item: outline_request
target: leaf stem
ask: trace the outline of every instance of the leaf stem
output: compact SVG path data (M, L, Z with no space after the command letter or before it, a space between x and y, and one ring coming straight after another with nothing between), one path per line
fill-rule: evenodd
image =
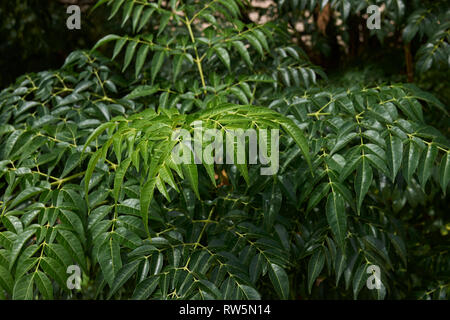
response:
M199 57L196 45L195 39L191 26L191 21L186 18L185 23L188 29L189 34L192 42L194 46L195 55L196 55L195 61L197 65L198 70L201 78L202 86L204 87L206 86L203 72L201 63L202 59L202 58ZM204 93L206 93L206 89L204 89Z

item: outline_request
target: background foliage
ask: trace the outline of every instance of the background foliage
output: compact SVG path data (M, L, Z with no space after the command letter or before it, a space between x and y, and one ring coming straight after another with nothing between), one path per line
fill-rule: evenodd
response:
M0 93L0 297L4 299L95 299L104 298L127 299L357 299L449 299L448 185L450 178L448 117L449 11L445 1L315 1L251 2L234 0L176 1L99 0L92 15L107 16L117 27L105 28L91 51L75 50L67 56L61 69L25 74ZM169 152L177 142L169 139L174 128L193 130L193 121L202 119L208 128L280 128L280 169L275 176L261 176L258 165L176 165ZM383 7L382 29L371 31L366 29L364 13L371 2ZM15 43L34 51L24 39L35 38L26 21L16 20L26 38L11 32L3 50L13 50ZM75 263L83 269L82 287L80 291L66 289L67 267ZM366 289L367 267L374 264L381 267L383 287L379 290ZM31 9L32 1L9 7L2 4L2 14ZM90 47L89 41L69 46ZM65 44L49 39L50 46ZM13 27L6 23L1 32ZM62 19L66 10L57 13Z

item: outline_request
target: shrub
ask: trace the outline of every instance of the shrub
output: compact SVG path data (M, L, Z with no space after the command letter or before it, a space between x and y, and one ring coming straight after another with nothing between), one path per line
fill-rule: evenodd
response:
M25 75L0 93L0 297L17 299L52 298L180 299L341 298L448 298L448 227L445 204L450 176L449 144L444 134L426 123L424 112L434 108L446 117L446 106L429 93L408 82L366 86L362 83L343 88L329 81L323 70L310 61L305 51L291 41L288 24L291 14L323 9L328 1L280 1L280 16L265 24L251 23L245 16L250 4L237 0L147 2L131 0L100 0L97 5L109 5L112 17L122 13L122 27L131 29L129 34L109 34L99 40L92 50L71 52L60 70ZM259 164L178 164L173 160L171 133L180 128L193 132L196 119L223 132L238 128L280 128L280 168L275 175L261 176ZM441 30L426 43L437 41L443 49L429 50L428 43L418 51L419 72L447 60L440 59L448 49L448 26L431 17L429 24ZM394 21L407 21L403 37L410 42L422 29L413 25L417 15L428 10L424 3L406 19L402 1L378 1L389 9L396 4ZM344 17L356 18L367 2L331 1L332 8L341 8ZM82 270L81 290L68 290L66 269L76 263ZM366 288L367 268L372 265L380 267L382 286L377 291ZM107 58L96 50L112 45ZM398 30L406 24L397 23L393 25Z

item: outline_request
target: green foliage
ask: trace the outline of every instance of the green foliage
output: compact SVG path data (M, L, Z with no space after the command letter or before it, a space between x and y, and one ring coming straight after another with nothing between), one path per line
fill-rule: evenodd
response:
M382 47L386 49L390 45L395 45L400 41L406 44L411 43L416 47L416 68L418 73L424 73L433 67L449 69L450 65L448 58L450 51L449 41L450 31L449 19L450 15L450 9L448 1L390 0L372 0L368 1L346 0L284 0L276 1L281 11L281 18L285 20L288 28L296 36L303 37L307 35L313 39L312 46L320 51L328 57L338 54L332 46L337 45L342 50L353 55L353 49L362 45L371 45L373 50L372 38L376 37L381 43ZM364 15L370 5L378 5L381 9L381 29L367 30ZM308 22L315 13L321 14L327 6L331 9L326 26L326 34L319 32L319 24L312 24ZM299 32L295 26L300 22L304 24L304 30ZM363 32L358 32L355 28L360 28ZM361 45L359 38L364 38ZM341 41L337 44L337 36Z
M82 12L82 30L69 30L65 27L67 18L66 7L60 0L9 0L0 2L0 18L2 22L0 26L0 54L2 58L0 62L0 88L4 88L14 82L17 77L25 73L46 69L54 69L59 68L68 54L75 49L89 47L93 45L102 33L101 29L115 30L114 22L105 24L104 14L100 11L88 16L87 12ZM80 0L78 4L89 3L85 0Z
M450 143L440 131L426 124L424 113L433 108L446 117L446 106L433 96L411 84L339 87L325 82L326 74L311 62L304 51L289 41L282 20L265 24L243 23L242 14L249 4L236 0L145 2L130 0L99 1L110 8L111 18L121 15L122 26L132 32L105 35L90 52L76 51L68 56L62 69L26 75L0 93L0 297L18 299L54 298L155 299L365 298L448 298L449 284L448 238L443 237L449 225L439 203L444 202L450 179ZM273 176L260 175L260 165L200 164L176 164L171 151L178 142L171 139L174 130L182 128L192 132L196 120L203 120L204 129L280 128L280 170ZM67 266L78 264L84 273L81 292L67 289ZM365 288L368 265L379 265L383 284L379 291ZM346 13L363 9L348 6L354 1L333 1L341 3ZM316 1L300 1L298 9L314 8ZM386 1L397 4L397 19L403 18L401 1ZM107 59L95 50L110 46ZM421 223L421 217L434 216L433 223Z

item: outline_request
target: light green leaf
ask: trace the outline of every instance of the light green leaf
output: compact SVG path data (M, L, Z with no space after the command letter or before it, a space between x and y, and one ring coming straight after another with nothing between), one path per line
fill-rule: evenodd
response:
M122 22L121 27L123 27L130 17L133 10L133 9L135 2L133 1L127 1L124 6Z
M149 180L143 185L141 189L140 200L141 213L145 229L147 234L149 235L149 231L148 224L149 216L148 211L152 198L153 200L153 195L156 183L156 178L152 177L154 178L149 178Z
M142 260L135 260L123 266L118 272L115 278L108 297L109 300L117 291L119 289L126 283L137 270L138 267Z
M269 277L273 286L274 286L275 290L280 298L285 300L288 299L289 295L289 280L287 275L284 269L277 265L272 263L268 263L268 269Z
M354 299L356 300L359 293L362 288L366 282L368 276L366 273L367 264L362 264L356 271L353 278L353 291Z
M125 1L126 0L115 0L117 1L113 1L113 3L110 16L109 16L108 20L112 19L117 13L121 6Z
M119 36L114 34L110 34L100 39L94 46L91 50L91 52L95 50L99 47L107 43L108 42L116 40L122 37Z
M13 292L13 300L31 300L33 299L33 295L34 273L32 274L25 275L16 281Z
M119 196L121 187L126 173L129 167L131 162L131 158L129 158L120 163L118 168L116 171L114 179L114 187L113 192L115 203L117 203Z
M403 145L401 140L399 137L389 134L388 138L386 143L388 147L387 150L387 161L389 165L389 167L391 171L391 177L392 181L394 181L402 162L403 152Z
M8 209L11 209L15 207L21 203L39 194L45 190L45 189L38 187L29 187L19 193L8 206Z
M426 151L423 155L420 161L419 165L419 169L418 173L419 179L422 189L426 189L425 188L426 183L431 175L432 171L434 167L434 162L436 158L438 153L438 149L435 145L431 143L428 147Z
M70 231L61 229L58 229L57 239L59 239L60 243L66 248L74 259L79 263L81 267L85 272L87 271L86 262L86 256L81 243L79 239Z
M219 300L223 300L223 298L222 294L213 283L207 280L202 279L198 281L199 287L204 289L207 292L211 294L214 298Z
M303 154L308 164L311 171L312 172L313 172L309 153L309 149L307 141L302 131L291 119L285 118L280 121L280 123L285 131L291 136L299 147Z
M215 47L214 49L216 53L222 62L227 68L230 72L230 57L226 49L221 47Z
M394 234L390 233L388 233L388 235L397 253L401 258L405 266L407 266L407 254L406 247L404 243L402 238Z
M145 44L143 44L139 49L137 55L135 69L135 77L137 78L141 70L144 65L149 49L149 46Z
M345 165L341 172L340 177L341 182L342 182L359 166L361 161L363 158L360 153L356 153L348 160L347 160Z
M118 242L112 237L111 237L101 245L98 254L98 260L104 277L112 289L115 278L117 274L122 267L122 262L120 254L120 246Z
M357 211L359 215L360 210L363 200L369 189L372 182L373 176L373 172L371 167L365 157L362 156L361 163L358 167L356 176L354 184L356 192L357 200Z
M114 49L112 59L113 60L115 59L122 49L127 41L127 38L121 38L117 40Z
M235 47L249 67L252 67L253 65L249 54L248 51L243 42L239 41L233 41L232 43L234 47Z
M36 230L37 229L28 229L19 234L14 241L12 245L11 251L9 259L9 270L11 271L17 258L18 258L20 252L27 241L35 234Z
M409 184L411 184L411 180L413 175L417 168L418 167L421 154L421 150L419 146L412 140L410 140L408 145L408 149L406 158L404 160L405 164L404 165L404 169L403 169L406 180Z
M342 250L338 249L337 252L335 260L334 259L336 278L336 286L338 286L340 278L344 271L347 265L346 262L346 258L344 254L343 255Z
M143 85L134 89L131 93L126 96L125 95L125 99L135 99L137 98L146 96L151 95L158 91L158 86Z
M14 280L9 270L8 270L4 267L1 264L0 266L0 287L7 291L7 292L11 294L13 291L14 284Z
M111 129L115 126L115 124L110 122L108 122L102 124L95 129L88 138L83 148L83 153L92 141L93 141L99 136L106 130Z
M240 285L239 287L242 291L244 295L244 297L248 300L261 300L261 297L259 293L253 288L249 286L245 285Z
M136 41L131 41L128 45L126 50L122 72L124 72L127 68L131 62L132 58L133 60L134 53L138 44L138 42Z
M54 259L50 257L43 257L40 261L40 266L45 273L47 275L48 275L54 279L58 283L61 288L68 290L67 287L67 275L66 271L67 269L55 259Z
M158 285L159 283L160 277L158 274L144 280L138 284L132 296L132 300L144 300L150 297L150 296L154 291Z
M324 266L325 260L325 256L322 249L317 249L314 253L309 261L308 266L308 292L311 293L312 287L314 283L314 282L320 274Z
M440 180L440 184L445 195L447 188L448 184L450 180L450 159L449 152L447 152L443 157L441 161L439 173Z
M182 164L182 168L184 173L184 175L188 180L192 188L198 199L200 199L200 196L198 188L198 176L197 165L195 164Z
M140 21L139 25L137 29L137 32L140 32L145 25L147 24L150 19L151 16L155 10L156 9L152 7L152 8L145 9L145 10Z
M46 300L53 300L53 288L52 284L50 280L43 272L39 271L38 270L35 274L35 278L36 284L39 290L39 291Z
M343 249L347 231L347 219L345 209L345 204L342 196L338 193L333 191L328 196L326 207L326 212L328 224L330 225L333 234L338 244L342 247Z
M317 186L313 192L309 197L308 205L307 208L307 212L308 212L312 209L328 194L330 187L330 183L328 182L324 182Z
M141 16L142 12L144 8L144 6L142 5L138 5L134 10L132 18L132 28L133 32L135 32L137 25Z
M89 161L88 165L84 179L85 179L85 196L87 201L88 201L88 197L90 182L93 173L102 153L102 149L98 149L91 157Z
M165 51L157 51L154 55L152 59L151 66L151 80L153 84L156 77L156 76L162 66L163 63L165 58Z
M253 35L247 34L244 36L249 42L256 50L261 56L265 56L264 55L263 49L259 41Z

